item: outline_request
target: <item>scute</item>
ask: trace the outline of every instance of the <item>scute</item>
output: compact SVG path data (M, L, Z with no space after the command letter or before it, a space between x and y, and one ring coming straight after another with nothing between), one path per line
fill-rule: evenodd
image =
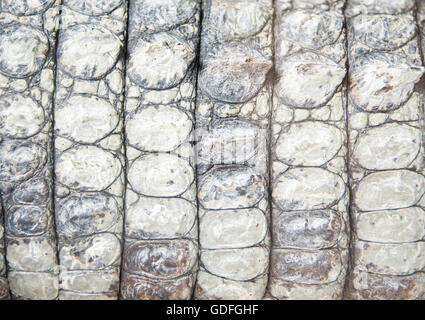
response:
M241 45L234 45L218 44L212 49L201 63L202 66L199 77L199 85L202 90L211 97L220 101L232 103L243 103L254 97L262 87L265 81L268 72L272 66L272 62L254 49Z
M19 24L14 24L12 25L3 27L0 31L0 72L8 76L19 78L24 78L33 75L42 69L43 64L46 59L49 48L49 41L46 35L40 30L33 27Z

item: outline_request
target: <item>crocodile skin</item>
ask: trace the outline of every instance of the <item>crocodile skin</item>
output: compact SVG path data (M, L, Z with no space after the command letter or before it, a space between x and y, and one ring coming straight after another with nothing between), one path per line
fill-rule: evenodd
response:
M122 134L123 122L123 107L124 49L126 37L127 11L128 1L120 0L109 1L63 0L57 57L57 73L55 103L55 207L56 223L59 243L58 250L60 265L60 299L118 299L122 247L124 187L124 154Z
M417 299L424 295L425 277L421 271L425 268L424 221L424 196L425 187L423 121L423 88L417 85L424 72L421 59L419 36L417 30L414 1L348 1L347 14L350 70L349 79L348 104L350 163L350 183L352 191L352 219L353 223L352 252L353 267L348 284L347 299Z
M272 250L269 289L270 295L278 299L342 299L347 266L349 233L347 172L346 123L345 111L346 41L343 11L344 1L295 1L277 0L276 4L275 41L276 76L272 122L272 227L273 246Z
M6 0L0 2L0 191L3 203L6 253L7 252L8 277L12 297L16 299L56 299L58 295L58 271L52 197L52 103L54 87L56 34L57 30L60 1L46 0L36 2L25 0Z
M126 101L125 105L127 165L126 212L125 221L125 242L122 268L121 293L122 299L165 299L186 300L191 298L196 274L198 259L196 191L193 137L196 74L194 70L196 65L199 39L200 0L165 0L153 1L135 0L130 2L128 53L126 67Z
M198 274L195 299L261 299L265 293L268 276L270 237L269 229L268 168L268 132L272 91L269 73L272 67L272 31L273 9L271 0L247 1L210 0L203 3L203 14L200 63L198 75L198 93L196 113L197 139L197 167L199 214L200 270Z

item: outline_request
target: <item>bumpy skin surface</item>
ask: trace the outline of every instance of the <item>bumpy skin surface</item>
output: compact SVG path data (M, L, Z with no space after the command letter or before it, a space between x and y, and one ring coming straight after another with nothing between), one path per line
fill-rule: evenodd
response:
M196 192L193 137L196 75L194 71L199 40L200 0L163 0L157 1L135 0L130 2L128 53L127 57L125 118L126 122L127 172L128 182L126 192L125 240L122 268L121 295L123 299L171 299L184 300L192 297L198 258Z
M124 163L122 135L123 120L124 46L126 34L127 1L104 1L64 0L63 4L57 56L57 75L55 101L55 201L56 223L59 242L58 253L60 264L60 299L118 299L119 279L122 247L124 181Z
M268 131L271 103L271 85L268 72L272 69L272 28L273 12L272 1L242 1L212 0L203 2L204 8L196 116L197 130L197 163L200 236L200 265L194 299L260 299L264 296L267 283L270 239L269 229L268 180Z
M346 61L344 17L342 13L343 1L318 1L314 2L277 0L276 5L275 36L275 59L276 77L272 121L272 236L273 242L271 260L269 294L278 299L342 299L347 268L349 223L347 207L348 196L346 158L347 152L346 144L345 89L344 80L346 73L345 65Z
M425 200L423 117L423 87L417 84L424 71L421 60L419 40L415 18L415 1L394 1L348 1L347 11L350 71L349 80L349 102L348 107L350 147L350 179L352 190L352 217L353 225L352 250L352 266L347 289L347 299L423 299L425 282L423 270L425 266L424 225L425 217Z
M1 1L0 6L0 191L3 203L5 239L5 245L7 249L8 278L12 297L16 299L56 299L58 294L58 273L52 201L52 149L51 128L55 65L54 58L60 1L40 1L36 3L24 0ZM0 279L0 296L7 292L4 279ZM4 274L4 264L0 262L0 274Z

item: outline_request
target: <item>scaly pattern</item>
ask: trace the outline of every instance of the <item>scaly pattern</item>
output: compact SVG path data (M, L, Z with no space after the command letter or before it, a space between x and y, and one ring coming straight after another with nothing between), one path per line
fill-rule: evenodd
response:
M348 207L346 128L345 106L346 44L344 17L342 13L343 1L325 1L277 0L276 5L275 38L275 61L276 77L272 121L272 233L273 245L271 259L269 294L278 299L342 299L347 266L349 223L347 205Z
M268 277L270 236L269 232L268 165L268 131L271 106L271 82L268 76L272 66L272 33L273 9L271 0L250 1L208 0L203 2L203 15L200 64L198 76L198 94L196 114L198 191L199 213L200 270L198 274L195 299L261 299L265 293Z
M51 142L52 100L54 85L55 62L54 58L60 1L50 0L35 1L21 0L5 0L0 2L0 188L3 204L6 253L7 251L8 276L12 297L16 299L56 299L58 294L58 275L54 221L52 206L52 153ZM0 292L4 293L8 289L1 287ZM0 270L4 270L3 263ZM5 282L1 281L0 286Z
M128 159L127 174L125 229L125 243L122 268L121 295L123 299L191 299L198 261L196 191L193 138L195 88L196 78L195 68L199 40L200 0L131 0L130 5L128 51L126 69L126 89L125 122L127 155Z
M122 244L124 181L124 161L122 135L123 120L124 46L126 34L127 10L128 3L124 0L105 1L101 0L64 0L62 11L57 56L57 72L55 102L55 189L55 204L56 222L59 244L58 253L60 265L60 299L117 299L118 295Z
M350 182L352 190L352 210L353 230L352 247L353 269L350 275L347 297L353 299L417 299L424 295L425 277L420 271L425 268L424 221L425 199L423 117L423 89L415 87L424 72L422 65L415 15L415 0L370 1L350 0L346 10L348 29L350 71L349 78L349 102L348 106L350 147Z

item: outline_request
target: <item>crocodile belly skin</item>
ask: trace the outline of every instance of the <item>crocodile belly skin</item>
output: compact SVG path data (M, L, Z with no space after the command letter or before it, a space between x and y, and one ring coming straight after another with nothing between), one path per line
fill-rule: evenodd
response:
M425 0L0 0L0 300L425 300Z

